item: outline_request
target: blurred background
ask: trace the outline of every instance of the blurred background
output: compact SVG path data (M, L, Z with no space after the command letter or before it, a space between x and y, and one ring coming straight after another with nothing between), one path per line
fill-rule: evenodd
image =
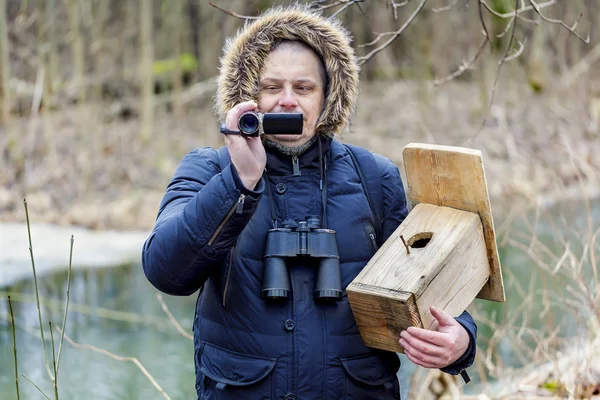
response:
M165 187L183 155L198 147L223 145L212 107L219 59L224 42L248 19L272 5L292 2L255 0L0 0L0 399L17 399L13 345L16 341L19 394L24 399L51 398L72 399L195 399L192 345L190 338L196 295L185 298L161 296L144 278L139 261L141 245L152 227ZM453 377L415 367L403 355L400 373L403 398L452 398L591 397L600 395L600 294L598 237L600 226L600 2L594 0L407 0L319 0L304 2L342 20L353 34L355 50L362 66L359 104L356 116L339 140L362 145L392 159L402 169L402 148L411 141L476 148L482 152L508 301L499 304L476 299L469 308L479 326L478 354L468 386ZM56 392L53 387L52 346L57 354L62 346ZM26 216L29 220L37 277L34 281ZM68 270L71 234L74 238L71 274ZM64 343L57 328L67 322Z

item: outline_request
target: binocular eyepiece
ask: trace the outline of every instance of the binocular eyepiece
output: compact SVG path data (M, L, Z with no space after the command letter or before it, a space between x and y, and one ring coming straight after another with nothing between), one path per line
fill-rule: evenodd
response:
M298 223L292 222L284 222L283 227L270 229L267 234L267 242L264 258L265 262L263 280L262 297L266 299L283 299L287 298L291 289L286 263L286 258L303 257L309 257L318 259L318 269L313 294L315 299L328 300L340 300L342 295L338 248L334 230L321 229L321 216L309 216L306 220Z
M300 113L261 113L250 111L242 114L238 120L238 128L241 134L249 137L258 136L262 134L270 135L275 134L298 135L302 134L303 128L303 115Z

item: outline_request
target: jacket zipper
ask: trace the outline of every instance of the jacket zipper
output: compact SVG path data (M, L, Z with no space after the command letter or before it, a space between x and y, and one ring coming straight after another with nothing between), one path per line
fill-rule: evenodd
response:
M297 156L293 156L292 158L293 176L301 176L300 168L299 165L299 161Z
M375 234L371 233L370 232L369 236L371 240L371 242L375 253L378 250L376 242Z
M365 232L370 242L373 253L376 253L378 250L377 242L375 233L371 223L367 222L365 222Z
M232 248L230 251L230 255L229 260L227 271L226 280L223 292L223 300L222 304L225 309L226 306L227 292L233 260L235 250L237 246L237 240L236 243ZM238 236L238 240L239 242L239 238Z
M234 213L241 214L242 212L245 199L245 195L241 194L237 201L219 225L216 230L210 238L207 244L208 246L212 246L213 243L217 238L228 221L230 220Z

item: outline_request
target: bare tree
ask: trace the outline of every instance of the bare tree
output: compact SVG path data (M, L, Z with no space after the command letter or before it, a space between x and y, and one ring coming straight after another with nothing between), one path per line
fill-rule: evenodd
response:
M152 135L152 128L154 112L153 97L153 76L152 72L153 54L153 6L152 2L145 0L140 0L140 29L141 47L140 76L142 88L141 95L141 136L144 141L148 141Z
M172 54L175 64L175 68L172 74L173 92L172 105L173 103L173 112L175 117L179 118L183 116L183 106L181 102L182 80L182 67L181 63L182 43L182 23L184 19L183 16L183 0L169 0L170 8L169 23L172 33L172 44L173 54Z
M85 100L85 84L84 80L85 74L84 38L81 31L81 13L79 0L68 0L68 12L72 42L74 73L74 82L77 95L77 99L78 103L83 103Z
M6 0L0 0L0 107L1 111L0 115L1 121L4 124L8 123L10 118L11 102L10 89L9 85L10 77L9 46L8 37L6 11L7 7Z

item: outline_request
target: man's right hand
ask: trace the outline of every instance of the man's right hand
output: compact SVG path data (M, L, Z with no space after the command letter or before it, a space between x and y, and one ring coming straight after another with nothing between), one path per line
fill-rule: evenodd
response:
M260 137L247 137L240 135L225 135L225 142L229 152L232 161L244 186L250 190L254 190L262 175L266 164L266 153ZM256 110L258 107L255 101L241 102L235 106L227 113L226 118L225 125L228 130L239 131L238 122L239 118L244 112Z

